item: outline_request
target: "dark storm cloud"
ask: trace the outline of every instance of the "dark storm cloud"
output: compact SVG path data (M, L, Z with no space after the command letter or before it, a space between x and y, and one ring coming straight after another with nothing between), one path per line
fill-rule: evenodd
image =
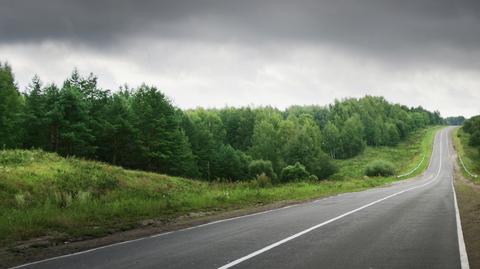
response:
M431 48L467 50L469 52L476 52L480 41L480 1L462 1L430 0L411 1L383 0L277 1L208 1L202 0L180 1L123 1L119 0L97 1L81 1L49 0L35 1L15 0L3 1L0 11L0 42L34 42L44 40L63 40L83 43L92 47L110 45L132 38L145 37L159 39L189 39L208 42L232 42L252 44L273 43L313 44L323 43L343 46L347 48L367 51L420 53Z
M148 1L98 0L0 0L0 61L8 61L13 65L19 85L24 88L36 72L47 82L61 83L74 66L99 75L101 86L113 89L124 83L137 85L143 82L159 86L182 107L235 105L271 105L283 107L294 104L326 104L338 98L368 94L385 96L390 100L413 106L422 105L432 110L439 109L446 115L463 114L469 116L480 113L476 100L480 97L480 1L414 0L194 0Z

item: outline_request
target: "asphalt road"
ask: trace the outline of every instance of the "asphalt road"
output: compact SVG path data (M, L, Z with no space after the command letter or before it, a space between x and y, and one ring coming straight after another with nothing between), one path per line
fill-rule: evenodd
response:
M106 247L82 253L65 256L27 265L21 268L163 268L378 268L462 268L461 263L454 196L452 186L453 164L451 143L448 138L449 127L436 133L433 152L428 169L422 176L385 187L354 193L349 193L275 210L213 223Z

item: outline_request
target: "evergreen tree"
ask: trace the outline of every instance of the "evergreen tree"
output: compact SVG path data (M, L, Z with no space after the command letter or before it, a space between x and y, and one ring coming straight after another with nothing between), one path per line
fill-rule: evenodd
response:
M57 107L61 113L61 117L59 129L59 135L60 147L58 150L62 155L71 156L69 155L80 156L91 156L95 152L95 148L93 142L95 138L92 133L92 131L89 127L89 123L88 106L80 89L73 85L66 83L60 92Z
M45 148L48 144L48 134L46 112L47 114L46 99L39 76L34 76L31 83L28 88L28 91L25 95L25 109L23 119L23 125L24 133L23 146L27 148Z
M0 149L5 148L14 148L20 146L22 142L22 129L18 127L20 124L22 115L21 114L23 110L23 100L16 86L11 68L8 64L0 64Z
M137 134L138 130L134 128L133 119L133 113L129 103L129 94L125 92L121 92L113 95L108 101L105 108L105 112L108 116L104 122L103 132L101 134L97 139L102 146L97 150L100 158L113 164L118 164L129 167L135 167L135 161L133 156L140 153L135 151L137 150L136 143Z
M155 88L143 85L133 93L132 107L134 116L134 127L139 130L137 139L139 150L141 157L140 162L143 168L175 175L192 175L196 172L188 169L196 170L195 160L191 151L190 146L184 132L180 128L180 122L181 118L169 101L164 95Z

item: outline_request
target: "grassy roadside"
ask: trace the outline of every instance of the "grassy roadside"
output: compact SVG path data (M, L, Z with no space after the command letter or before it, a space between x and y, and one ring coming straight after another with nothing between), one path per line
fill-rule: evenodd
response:
M379 159L391 162L395 164L396 171L395 175L402 175L410 172L417 167L421 161L421 166L407 177L413 177L423 172L428 165L433 147L432 148L434 134L443 127L439 126L420 130L412 134L406 141L402 142L397 147L367 147L363 153L353 158L345 160L336 160L335 163L340 170L330 178L337 180L344 180L354 178L363 178L365 166L373 160Z
M469 146L469 143L468 143L470 135L466 133L460 128L456 128L453 132L452 135L454 146L457 152L458 156L462 159L465 166L469 171L471 173L475 175L480 175L480 153L478 149L474 147ZM480 184L480 177L473 177L463 169L462 165L459 160L459 165L461 169L463 176L476 184Z
M463 180L459 180L458 175L455 182L455 189L461 218L463 234L468 256L470 267L471 269L480 268L480 196L480 189L470 185Z
M457 159L455 175L455 187L462 224L462 228L470 266L471 269L480 268L480 184L480 179L473 177L465 171L459 159ZM462 158L465 166L471 173L476 174L480 173L480 153L477 149L468 145L469 138L469 134L464 132L460 128L456 128L452 134L453 144L458 156Z
M70 158L62 158L54 154L37 151L0 151L0 245L12 247L20 241L46 236L53 242L61 242L78 238L94 238L120 231L138 227L143 220L152 219L162 222L168 222L180 216L252 207L284 200L299 201L346 192L358 191L386 184L399 179L392 177L367 178L363 176L364 165L374 159L384 158L398 164L397 173L404 173L416 166L425 153L429 156L434 135L438 127L419 131L411 136L404 142L393 148L380 147L367 149L363 154L355 158L338 162L340 169L336 180L296 182L271 186L255 181L235 183L209 183L145 172L131 171L101 163ZM427 157L421 167L415 174L421 173L428 163Z

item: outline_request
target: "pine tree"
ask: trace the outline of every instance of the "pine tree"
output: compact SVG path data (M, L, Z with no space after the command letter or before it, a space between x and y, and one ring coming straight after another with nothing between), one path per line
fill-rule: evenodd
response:
M48 144L48 133L46 113L47 113L47 101L39 76L34 76L31 83L28 88L28 91L25 95L25 110L23 118L23 123L24 135L23 146L27 148L45 148Z
M8 64L0 64L0 149L5 148L14 148L20 146L22 141L22 130L19 128L22 116L23 108L23 100L16 86L11 68Z
M195 174L196 165L187 139L184 133L180 129L180 116L178 115L168 99L160 92L156 88L143 85L133 93L132 107L134 115L134 127L139 130L137 140L142 159L140 160L144 168L151 170L158 171L175 175L182 175Z

